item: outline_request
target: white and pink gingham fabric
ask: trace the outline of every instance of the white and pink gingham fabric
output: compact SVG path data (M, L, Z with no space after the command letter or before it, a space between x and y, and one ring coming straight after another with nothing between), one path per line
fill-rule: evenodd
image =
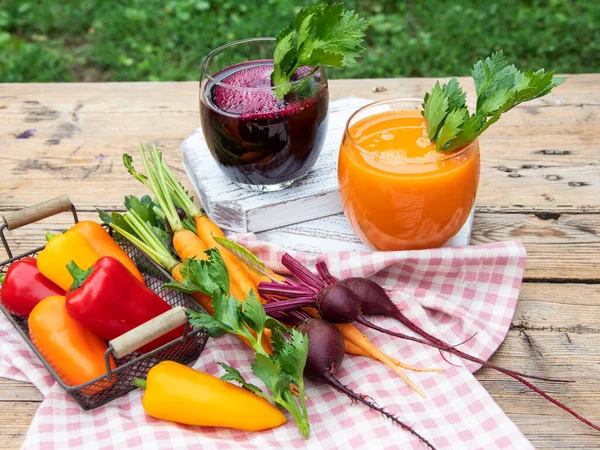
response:
M308 440L302 439L292 420L277 429L252 433L226 429L190 427L159 421L145 415L141 403L141 391L135 391L95 410L84 412L58 385L3 316L0 320L0 376L33 382L45 397L32 423L23 445L23 449L204 449L337 449L341 448L414 449L426 448L416 438L363 405L354 403L329 387L307 380L308 409L310 414L311 434ZM408 317L430 332L455 345L476 335L460 348L483 359L488 359L503 341L514 313L525 265L525 250L519 242L504 242L489 245L404 252L343 252L314 255L289 252L312 269L317 261L326 261L334 277L370 276L393 293L392 298ZM401 381L397 375L380 363L363 357L347 356L338 375L340 381L357 392L368 395L408 424L440 449L528 449L533 447L472 375L477 366L465 363L453 356L447 356L452 365L445 361L436 349L404 341L370 330L363 330L373 343L390 355L411 365L444 368L444 373L407 373L428 396L424 401ZM210 342L194 367L212 374L221 375L220 361L226 362L257 384L249 369L252 353L237 338L227 336ZM252 234L236 237L276 270L282 269L279 262L284 250L255 240ZM389 319L372 318L386 328L406 331L403 326Z

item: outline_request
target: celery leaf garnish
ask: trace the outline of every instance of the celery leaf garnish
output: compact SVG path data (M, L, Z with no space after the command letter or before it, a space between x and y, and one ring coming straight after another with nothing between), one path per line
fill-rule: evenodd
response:
M547 94L555 87L563 83L567 78L554 77L554 71L547 72L543 69L522 72L513 65L509 64L501 50L477 62L472 70L477 95L476 112L470 115L465 103L466 96L455 77L448 84L441 86L437 83L430 93L425 94L423 106L423 115L427 123L429 139L436 143L436 150L442 152L450 152L471 142L485 131L489 126L498 121L501 115L521 103L541 97Z
M323 4L300 9L295 18L294 28L287 27L277 37L274 55L274 70L271 76L277 98L282 98L294 88L290 83L292 76L299 67L306 66L316 67L321 66L345 67L353 63L363 50L362 43L365 31L369 24L352 11L343 11L343 3L331 5Z

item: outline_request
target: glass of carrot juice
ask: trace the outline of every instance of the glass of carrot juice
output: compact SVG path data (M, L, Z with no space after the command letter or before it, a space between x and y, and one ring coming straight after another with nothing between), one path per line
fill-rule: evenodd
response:
M480 168L480 153L478 140L449 153L436 152L434 143L428 140L426 120L421 115L423 99L396 99L376 102L361 108L351 116L346 126L339 156L338 174L340 194L345 214L357 234L365 244L383 251L433 248L441 246L458 232L465 223L474 204L479 180Z

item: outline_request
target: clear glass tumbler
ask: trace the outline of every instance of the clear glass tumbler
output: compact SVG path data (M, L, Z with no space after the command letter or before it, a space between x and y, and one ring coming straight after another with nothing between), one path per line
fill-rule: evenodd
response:
M450 153L435 152L435 146L428 140L426 123L421 113L423 99L397 99L376 102L360 109L351 116L346 126L340 151L338 173L340 194L346 216L355 231L364 243L378 250L404 250L433 248L441 246L457 233L465 223L474 204L480 175L480 152L478 139Z
M300 67L295 73L290 84L291 90L283 99L277 99L270 77L273 67L273 54L275 46L275 38L262 37L242 40L227 44L211 52L204 60L200 85L200 106L202 129L211 154L226 177L236 184L244 188L259 190L278 190L288 187L308 173L316 161L322 148L327 130L328 114L328 86L325 71L322 67Z

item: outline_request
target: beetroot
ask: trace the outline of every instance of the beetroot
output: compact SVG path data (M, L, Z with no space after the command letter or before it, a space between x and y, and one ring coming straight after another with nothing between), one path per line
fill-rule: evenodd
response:
M282 264L305 285L294 284L264 283L259 284L259 293L290 298L290 300L265 305L265 311L269 314L274 312L310 306L317 308L322 318L335 323L350 323L355 321L365 326L386 334L437 348L489 368L496 370L513 378L599 432L600 428L529 382L525 378L536 379L546 381L563 382L567 381L529 375L506 369L466 353L430 334L413 323L396 307L383 289L372 281L364 278L351 278L339 281L330 274L325 264L321 262L316 265L320 278L314 275L287 253L282 257ZM364 315L383 315L397 320L422 338L414 337L403 333L387 330L367 320ZM284 289L278 290L282 285Z
M402 422L394 415L378 406L363 395L358 394L342 384L335 376L343 361L345 353L343 337L333 324L322 320L309 318L296 328L308 337L309 345L307 360L304 374L310 378L322 381L340 392L380 413L417 437L430 448L434 449L433 445L409 426Z
M322 319L331 321L337 323L351 323L357 320L360 315L360 299L347 287L343 284L339 283L335 283L326 286L320 291L316 298L316 302L319 313Z

